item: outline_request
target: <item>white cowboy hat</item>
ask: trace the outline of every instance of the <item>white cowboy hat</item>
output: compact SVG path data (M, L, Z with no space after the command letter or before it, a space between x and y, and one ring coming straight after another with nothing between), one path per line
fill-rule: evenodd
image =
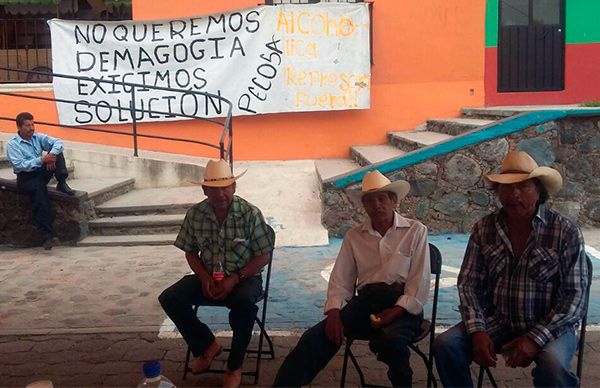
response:
M203 180L199 182L193 180L192 183L210 187L225 187L230 185L246 173L245 171L237 176L234 176L227 161L222 159L218 160L209 160L205 168L204 173Z
M362 182L362 190L352 190L347 193L354 199L361 200L364 195L377 192L391 192L396 194L398 202L399 201L404 198L408 193L410 189L410 184L403 180L399 180L392 182L384 175L380 172L376 170L365 173Z
M504 160L499 174L491 174L486 177L491 182L502 184L510 184L524 181L530 179L537 178L544 186L550 195L558 191L562 186L563 181L559 172L552 168L544 166L540 167L530 155L522 151L514 151L508 153Z

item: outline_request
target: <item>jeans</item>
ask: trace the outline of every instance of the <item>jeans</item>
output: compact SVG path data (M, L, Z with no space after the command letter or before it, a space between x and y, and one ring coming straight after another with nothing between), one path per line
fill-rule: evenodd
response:
M341 317L346 337L369 339L369 346L372 352L377 355L377 359L388 365L388 376L394 386L412 386L412 371L409 360L411 350L407 347L420 332L423 319L422 315L413 315L406 312L402 316L383 329L377 330L371 327L369 315L373 313L377 313L385 308L393 306L395 298L390 303L379 298L373 299L366 295L360 295L351 299L341 312ZM279 370L273 386L297 387L309 384L334 356L341 347L328 340L325 331L326 319L304 332L296 346L286 358Z
M43 239L48 240L54 236L54 230L52 225L53 217L47 188L47 184L54 175L59 182L64 182L68 176L64 155L61 153L56 155L56 171L49 171L44 164L39 168L30 172L22 172L17 174L17 185L19 189L27 194L32 204L32 209L34 221Z
M435 339L433 352L439 377L444 387L473 387L470 369L470 365L472 361L472 343L463 323L459 323ZM534 360L536 366L532 369L533 383L535 387L577 387L578 377L570 371L570 364L577 347L577 338L573 329L569 329L558 338L546 344L539 352ZM503 345L516 336L493 339L498 352Z
M239 369L242 365L247 348L251 338L256 316L258 309L256 305L262 294L262 279L259 275L245 279L235 286L230 294L223 301L216 301L206 298L203 294L201 283L196 275L186 275L180 280L162 292L158 299L164 310L177 327L195 357L201 356L215 340L215 336L205 323L200 321L192 307L197 305L216 306L224 306L230 309L229 316L229 323L233 333L230 352L227 365L230 370Z

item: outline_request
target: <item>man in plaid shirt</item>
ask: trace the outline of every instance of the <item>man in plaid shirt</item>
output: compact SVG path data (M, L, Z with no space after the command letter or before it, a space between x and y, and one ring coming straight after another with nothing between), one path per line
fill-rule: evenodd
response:
M526 152L510 152L506 157L499 174L486 176L494 184L502 208L482 219L474 226L458 279L458 287L462 322L441 335L435 340L434 351L438 373L444 386L461 387L472 386L469 364L473 361L483 367L496 367L497 353L501 353L508 367L525 367L535 361L536 365L532 372L534 386L577 387L578 379L570 370L570 363L576 348L575 328L583 316L585 308L585 291L588 286L587 268L582 234L574 223L544 205L548 195L558 191L563 183L559 172L549 167L540 167Z
M261 270L269 261L274 245L274 233L266 223L259 209L235 195L236 181L240 176L234 177L226 160L209 161L205 170L204 179L201 183L207 199L189 208L174 245L183 250L187 261L194 274L185 276L158 296L162 307L177 327L196 358L192 365L192 373L197 374L207 371L213 360L223 349L208 326L199 320L192 307L206 304L225 305L230 309L229 322L233 332L231 347L223 383L224 387L238 387L241 381L243 360L250 340L258 308L256 304L262 294Z

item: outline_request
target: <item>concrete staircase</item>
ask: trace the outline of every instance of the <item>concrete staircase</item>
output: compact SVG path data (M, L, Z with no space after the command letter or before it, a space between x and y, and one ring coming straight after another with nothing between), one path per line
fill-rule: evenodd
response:
M183 187L136 189L99 204L95 208L97 218L89 222L90 235L77 244L81 246L117 246L150 245L171 245L175 239L188 208L199 201L204 197L200 186L186 186Z
M188 208L205 198L201 186L192 185L191 181L199 181L207 161L205 158L140 150L140 157L132 157L130 149L83 143L65 141L65 157L70 166L69 186L78 191L86 192L92 218L88 220L88 236L78 242L79 246L169 245L173 243ZM277 233L276 246L312 246L329 244L328 233L321 223L321 206L318 181L312 161L278 161L235 162L236 175L247 169L245 176L238 181L236 193L260 208L267 221ZM14 135L0 132L0 177L13 182L16 178L5 157L6 143ZM50 183L48 191L55 191L55 183Z
M388 143L380 145L356 146L350 147L350 158L344 159L323 159L315 161L316 170L321 182L328 180L337 176L344 175L362 167L379 163L400 157L409 152L451 139L455 136L471 131L475 131L500 119L519 113L521 111L481 108L468 108L462 110L461 118L437 119L432 119L410 131L394 131L388 132Z

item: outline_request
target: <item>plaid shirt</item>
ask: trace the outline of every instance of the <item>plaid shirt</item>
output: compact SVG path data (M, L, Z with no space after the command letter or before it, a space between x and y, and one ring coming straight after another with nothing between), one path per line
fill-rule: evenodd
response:
M254 257L272 251L274 246L274 236L264 219L262 214L258 208L238 196L234 196L228 215L220 227L217 221L216 217L207 199L195 205L188 210L174 245L186 252L199 252L200 257L207 271L212 272L213 266L218 262L220 254L224 254L224 268L227 276L245 266Z
M485 217L474 226L465 255L458 280L461 316L468 332L485 331L493 338L508 332L520 335L525 334L541 347L578 323L584 315L585 295L588 279L583 237L580 230L572 221L541 204L532 222L533 229L521 258L514 258L502 209Z

